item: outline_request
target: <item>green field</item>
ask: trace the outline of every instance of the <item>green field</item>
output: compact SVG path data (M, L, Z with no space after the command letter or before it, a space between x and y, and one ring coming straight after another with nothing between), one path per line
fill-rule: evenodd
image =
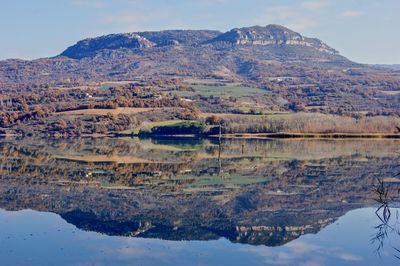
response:
M184 120L167 120L169 121L150 122L146 122L142 123L139 127L135 128L133 131L133 133L137 134L141 130L146 131L150 131L153 127L162 126L169 126L177 124L183 122L185 122ZM132 132L132 130L131 129L120 132L120 133L127 134L131 134ZM186 121L186 122L190 122L191 121Z
M222 98L237 97L253 96L258 95L263 95L269 92L259 88L252 87L248 87L234 84L224 85L219 86L202 84L196 84L191 86L195 91L174 91L178 96L183 97L191 97L196 95L207 96L218 96Z
M207 190L211 188L219 189L224 188L235 188L247 185L267 182L271 178L267 177L245 176L237 174L222 173L219 175L203 175L199 176L190 174L178 176L175 180L180 181L186 180L186 181L190 180L194 181L189 185L189 189L199 190Z

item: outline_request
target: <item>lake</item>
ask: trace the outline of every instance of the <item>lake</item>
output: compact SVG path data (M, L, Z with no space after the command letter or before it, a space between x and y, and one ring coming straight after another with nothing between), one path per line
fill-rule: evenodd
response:
M400 265L400 158L400 140L301 140L229 139L223 140L172 138L154 139L125 138L117 139L98 138L66 139L6 138L0 140L0 265L302 265Z

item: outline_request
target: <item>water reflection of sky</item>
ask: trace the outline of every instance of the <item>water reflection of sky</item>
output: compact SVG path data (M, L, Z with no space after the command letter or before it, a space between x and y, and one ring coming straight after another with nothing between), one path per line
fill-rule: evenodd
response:
M376 232L376 227L380 222L372 208L365 208L352 211L334 223L323 229L318 233L305 235L280 247L253 246L245 244L234 244L225 239L213 241L167 241L163 240L119 237L112 237L92 232L82 231L67 223L56 214L27 211L14 212L0 211L0 253L1 265L157 265L161 264L168 265L309 265L399 265L400 261L394 257L395 251L392 247L400 246L400 236L395 233L389 234L379 255L375 251L377 243L371 243L371 238Z

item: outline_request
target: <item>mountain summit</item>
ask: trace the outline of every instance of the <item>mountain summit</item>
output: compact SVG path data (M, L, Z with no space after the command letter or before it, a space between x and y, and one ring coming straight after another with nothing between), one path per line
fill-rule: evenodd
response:
M90 38L80 41L75 45L70 47L64 51L61 55L73 58L79 59L87 56L94 55L98 50L108 49L113 50L123 48L147 48L155 46L155 44L145 38L138 35L134 33L127 33L123 34L113 34L99 37L95 38Z
M140 50L157 47L174 46L178 45L185 46L197 46L218 45L222 43L236 45L245 45L279 47L289 46L294 47L306 47L311 48L316 52L326 53L337 56L338 52L318 39L305 37L300 34L282 26L276 25L269 25L264 27L260 26L233 29L225 33L217 31L203 30L176 30L114 34L93 38L83 40L65 50L61 55L71 58L78 59L95 56L99 52L105 50L116 50L121 49Z
M154 47L158 47L178 45L191 45L200 44L209 40L221 34L219 31L197 30L164 30L166 31L161 31L113 34L107 35L94 38L90 38L80 41L67 49L60 56L65 56L70 58L79 59L96 55L96 53L102 50L107 50L130 49L137 50Z
M257 26L242 28L237 28L223 34L210 41L213 42L222 42L233 43L239 45L245 45L249 44L256 45L283 45L304 46L313 48L322 52L326 52L332 54L338 54L338 52L324 43L320 40L315 38L311 38L305 37L300 34L282 26L278 25L269 25L265 27Z

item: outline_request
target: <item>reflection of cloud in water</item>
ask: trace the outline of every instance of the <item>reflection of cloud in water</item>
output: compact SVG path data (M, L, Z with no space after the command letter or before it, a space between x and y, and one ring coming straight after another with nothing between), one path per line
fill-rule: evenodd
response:
M265 263L271 265L294 265L299 262L299 258L304 258L304 256L312 253L315 254L320 249L316 246L302 241L295 241L288 244L284 246L279 248L278 250L274 249L264 246L246 246L242 249L247 252L252 252L259 256L263 257Z
M159 260L166 259L170 259L180 253L190 249L190 242L184 241L179 242L173 241L164 241L153 239L146 239L138 238L134 239L124 238L119 238L119 237L115 239L116 243L114 245L110 245L105 243L106 245L99 247L97 243L92 249L99 250L99 249L103 250L104 254L110 256L115 256L123 260L132 259L146 259L150 258Z
M339 257L344 260L349 261L360 261L363 259L361 258L358 256L357 256L350 254L341 254Z
M299 241L293 241L278 249L274 249L264 246L247 246L242 249L246 252L253 252L258 256L262 257L267 265L288 265L311 266L318 266L326 264L327 257L334 257L334 258L349 262L354 261L360 261L363 259L358 256L348 253L343 252L338 248L333 246L329 248L318 246L301 240Z
M298 265L301 266L322 266L324 265L320 263L315 261L307 261Z

